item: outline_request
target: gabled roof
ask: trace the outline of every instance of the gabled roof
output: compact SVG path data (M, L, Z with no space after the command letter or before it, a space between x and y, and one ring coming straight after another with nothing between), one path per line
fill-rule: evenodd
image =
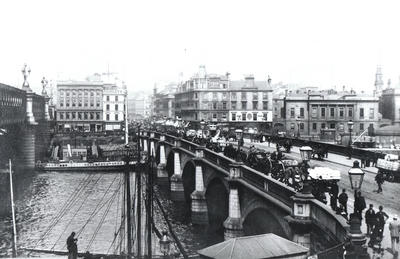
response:
M201 256L208 258L238 259L243 258L247 259L275 258L288 258L301 255L306 255L309 249L296 243L271 233L261 235L241 237L228 240L206 248L198 251Z

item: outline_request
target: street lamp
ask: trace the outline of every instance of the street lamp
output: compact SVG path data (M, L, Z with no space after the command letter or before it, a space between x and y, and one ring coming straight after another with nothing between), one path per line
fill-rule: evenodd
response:
M206 122L205 122L203 118L200 123L200 126L202 134L202 139L201 143L204 144L205 143L204 138L204 130Z
M297 126L297 138L300 138L300 118L298 117L296 118Z
M168 232L164 230L163 232L162 230L162 236L159 242L160 248L161 253L162 253L165 259L168 254L169 254L171 242L168 236Z
M351 159L352 157L352 132L353 126L354 124L352 120L348 121L349 137L348 149L349 155L348 159Z
M361 168L360 169L359 163L357 160L353 162L353 166L348 172L349 177L351 186L351 188L357 191L361 189L362 184L365 173Z
M350 244L346 248L345 259L357 259L370 258L369 254L367 253L367 249L364 245L366 241L365 235L361 231L361 226L360 215L356 215L354 208L354 213L350 215L350 230L349 234ZM365 173L359 166L359 162L354 160L353 166L348 172L351 188L354 189L356 196L357 191L361 189L362 184Z
M243 131L244 130L238 129L234 132L236 133L236 137L238 141L238 145L236 157L237 162L241 162L242 161L241 158L240 149L243 145L244 144L243 135Z
M310 161L312 153L312 148L308 146L303 146L298 150L300 150L300 154L302 159L301 170L302 170L301 175L303 183L303 188L302 192L304 192L305 193L310 191L309 189L310 185L309 187L308 174L309 176L308 168L310 168L310 166L308 164L309 160Z

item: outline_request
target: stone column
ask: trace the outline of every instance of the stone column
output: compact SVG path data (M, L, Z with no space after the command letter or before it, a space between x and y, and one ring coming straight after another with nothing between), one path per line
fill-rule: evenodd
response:
M35 149L35 140L36 140L34 128L32 126L28 126L26 130L24 130L22 136L20 136L20 151L19 162L16 166L24 169L33 170L35 166L35 158L36 154Z
M242 163L235 163L230 165L229 180L228 178L230 191L229 194L229 211L228 218L223 222L224 228L224 239L226 240L238 237L243 236L243 226L241 216L241 210L238 189L238 184L236 180L241 177L241 167Z
M195 165L195 189L191 195L192 202L191 207L191 215L192 223L199 225L204 225L208 224L208 211L205 194L203 177L202 164L202 160L204 152L203 153L204 147L197 147L196 150L196 158L194 159Z
M160 162L157 167L157 180L158 184L163 185L169 184L168 183L169 179L168 178L168 173L166 170L166 162L165 145L164 141L160 141L159 143L160 151Z
M171 200L176 201L183 201L185 200L184 193L184 189L182 179L182 173L181 169L180 158L179 149L175 147L173 150L174 154L174 174L172 175L170 180L171 184L170 188L171 192Z
M44 113L44 117L46 121L49 121L50 120L49 107L49 102L50 98L46 96L45 99L45 105L44 109L45 109Z
M147 138L146 136L143 140L143 151L146 152L148 151L148 147L147 144L148 146Z
M32 92L27 92L26 95L26 122L31 125L33 125L37 124L34 117L33 112L33 97L34 93Z
M155 156L155 149L154 140L150 140L150 156L151 154L154 158Z
M306 182L301 192L297 192L295 195L291 197L292 201L292 211L291 215L285 217L293 231L293 241L307 248L311 248L311 219L311 200L315 199L311 192L311 186Z

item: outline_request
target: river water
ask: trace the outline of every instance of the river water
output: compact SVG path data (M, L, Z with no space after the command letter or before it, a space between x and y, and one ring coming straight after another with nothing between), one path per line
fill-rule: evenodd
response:
M18 248L30 248L50 250L66 250L65 243L69 234L73 231L79 233L78 246L79 251L89 251L93 253L117 253L121 250L119 246L120 238L115 236L121 223L121 206L123 198L123 173L50 172L35 172L31 173L19 173L14 175L14 186L17 222L18 242ZM191 226L188 205L184 203L175 203L168 200L168 191L158 188L157 192L174 230L188 253L193 254L198 250L212 244L223 241L222 233L216 233L206 228ZM1 184L1 203L3 214L0 218L0 257L10 256L12 252L12 234L11 213L7 213L9 206L7 195L8 185L8 177L2 177ZM161 230L166 228L165 221L158 209L154 208L154 217L157 228ZM20 255L28 255L27 251L19 251ZM158 243L158 239L152 242ZM37 256L41 254L32 254Z

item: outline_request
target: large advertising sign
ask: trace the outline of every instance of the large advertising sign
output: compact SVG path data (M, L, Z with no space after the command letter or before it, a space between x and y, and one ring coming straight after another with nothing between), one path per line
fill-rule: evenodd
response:
M252 122L272 122L273 118L272 113L272 111L230 111L229 114L229 121L232 122L243 122L247 121Z

